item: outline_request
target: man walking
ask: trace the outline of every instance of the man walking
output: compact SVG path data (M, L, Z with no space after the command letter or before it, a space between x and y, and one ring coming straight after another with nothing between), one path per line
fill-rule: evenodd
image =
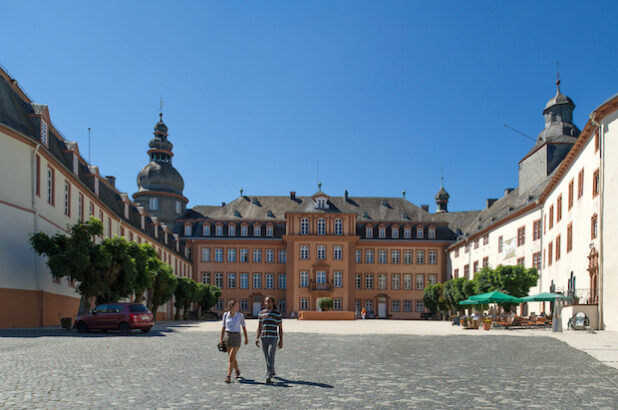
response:
M275 299L271 296L267 296L264 301L266 308L259 313L259 323L256 338L256 346L260 347L260 338L262 343L262 347L265 357L267 369L266 384L272 384L272 379L275 375L274 365L276 348L282 349L282 339L283 335L281 315L279 311L275 308Z

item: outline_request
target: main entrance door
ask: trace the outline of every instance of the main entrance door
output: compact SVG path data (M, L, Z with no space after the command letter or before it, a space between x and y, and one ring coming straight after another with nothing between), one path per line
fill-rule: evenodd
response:
M381 318L385 318L387 315L387 306L385 302L379 302L378 305L378 316Z
M258 316L261 310L261 302L253 302L253 316Z

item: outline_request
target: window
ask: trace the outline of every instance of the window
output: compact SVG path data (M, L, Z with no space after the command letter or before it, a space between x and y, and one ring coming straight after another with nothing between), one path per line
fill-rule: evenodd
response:
M573 234L572 223L568 223L570 224L567 227L567 233L566 252L568 253L572 250L573 240Z
M254 273L253 276L253 288L256 289L260 289L261 287L261 280L262 278L261 273Z
M417 251L416 254L416 264L424 264L425 262L425 252L423 251Z
M265 254L265 262L268 263L274 263L274 250L272 249L266 249Z
M378 263L381 264L386 264L387 262L387 250L379 250L378 253Z
M279 249L278 254L278 263L282 263L282 264L286 263L286 250L284 249Z
M459 257L459 250L460 248L459 247L455 249L454 256L455 258Z
M423 301L421 300L417 300L416 303L416 312L423 312L424 308Z
M387 288L387 275L385 274L379 274L378 277L378 289L381 290L386 290Z
M555 241L555 259L556 261L560 260L561 254L561 236L559 235L557 235Z
M465 245L465 252L466 254L470 252L470 245L471 244L467 243Z
M309 222L307 218L302 218L301 221L301 235L308 235L309 233Z
M550 242L548 244L548 253L547 251L548 259L548 266L551 266L553 261L553 244L554 243Z
M66 181L65 180L64 191L64 213L65 215L70 217L71 199L71 192L70 184Z
M557 197L556 208L556 222L559 222L562 218L562 194L561 194Z
M218 223L215 227L215 235L218 236L223 236L223 226L219 224Z
M78 196L78 215L79 221L84 221L84 198L83 194L79 193Z
M48 146L49 145L48 138L48 126L46 122L42 120L41 121L41 125L40 129L41 135L41 141L44 145Z
M411 312L412 310L412 304L410 300L404 300L403 305L403 311L406 312Z
M308 260L309 258L309 246L307 245L301 245L300 248L300 259L303 260Z
M249 261L248 254L249 250L245 248L240 250L240 262L243 263L248 263Z
M362 307L362 301L358 299L356 299L354 303L355 305L355 310L357 313L361 311Z
M286 282L287 282L285 273L281 274L279 274L278 279L278 288L282 290L285 290L286 288Z
M483 268L487 268L488 266L488 257L484 257L483 259L482 266Z
M308 310L309 308L309 302L308 298L303 298L305 297L301 298L300 299L300 310Z
M362 254L361 250L356 250L355 253L355 262L358 263L362 263Z
M362 287L362 279L360 274L356 274L355 277L355 289L361 289Z
M399 237L399 228L397 227L392 227L391 230L391 237L394 239L398 239Z
M253 227L253 233L254 237L258 237L261 236L261 226L259 225L257 225Z
M473 273L477 273L479 270L479 261L474 261L473 266Z
M177 214L181 214L182 210L182 205L180 201L176 201L175 204L175 213Z
M431 264L437 264L437 251L433 250L429 250L431 251L428 251L428 263Z
M469 279L469 264L465 264L467 265L464 265L464 269L463 274L465 278Z
M432 227L433 228L429 228L428 233L429 240L430 239L435 239L436 237L436 229Z
M307 271L301 271L300 274L300 282L299 286L302 287L308 287L309 281L309 272Z
M404 274L403 276L404 286L404 290L411 290L412 288L412 275L410 274Z
M400 264L400 251L398 250L392 250L391 253L391 263L394 264Z
M215 286L221 289L223 288L223 273L215 273Z
M417 274L416 277L416 288L417 290L421 290L424 289L424 280L425 278L423 274Z
M391 279L391 289L394 290L399 290L400 288L400 275L398 274L392 274Z
M248 300L246 299L240 299L239 305L239 309L242 311L248 311Z
M373 250L366 250L365 253L365 263L369 264L373 264L374 262L374 257Z
M533 267L537 269L538 270L540 270L541 266L541 256L540 252L535 252L537 253L533 253L532 258L533 263Z
M248 285L249 279L249 274L247 273L240 273L240 288L243 289L248 289L249 287L249 283Z
M223 310L223 299L219 298L221 299L218 299L216 304L215 306L215 310L219 310L219 311Z
M232 237L236 236L236 225L232 224L229 224L228 227L228 236Z
M571 179L568 186L568 210L569 210L573 207L574 189L574 179Z
M592 190L592 194L593 198L597 196L598 196L600 187L600 186L599 168L593 172Z
M384 227L379 227L379 238L386 238L386 228Z
M216 248L215 251L215 262L223 262L223 249L221 248Z
M334 298L333 301L333 309L337 311L338 311L342 310L343 306L342 299L340 298Z
M261 249L254 249L253 252L253 262L256 263L261 263L262 259L262 254Z
M184 228L184 235L187 236L191 236L192 232L192 228L191 225L185 225Z
M368 299L368 300L365 301L365 308L367 312L373 312L373 300Z
M47 172L47 202L52 205L54 205L55 201L55 172L52 168L48 167Z
M327 278L326 271L316 271L316 284L321 285L326 284L327 280Z
M405 250L404 253L404 264L412 264L412 251L410 250Z
M372 238L373 236L373 228L371 226L367 226L366 229L366 238Z
M268 289L274 289L274 274L270 273L266 273L268 274L265 274L265 288Z
M525 264L525 257L519 257L521 258L517 258L516 264L522 266L526 265Z
M596 134L595 132L594 141L595 153L599 151L600 145L600 141L599 132L597 132Z
M453 273L453 277L456 278L460 277L459 276L459 269L457 268L458 269L454 269Z
M391 307L392 312L399 312L400 310L400 301L398 300L392 300Z
M335 260L343 260L343 256L342 247L341 245L336 245L333 247L333 251L334 255L333 256Z
M317 230L318 235L325 235L326 233L326 222L324 218L319 218L318 221L318 232Z
M204 225L203 226L203 236L210 236L210 225L206 224Z
M227 282L228 288L232 289L236 287L236 274L234 273L228 273L227 276L228 280Z
M149 209L152 210L158 210L159 208L159 203L158 198L149 198Z
M210 284L210 273L202 273L202 284Z
M248 236L248 226L246 225L241 225L241 236L245 237Z
M334 223L335 235L342 235L342 219L338 218L336 218Z
M437 275L435 274L429 274L428 277L428 283L429 285L433 285L437 283Z
M365 289L371 290L374 286L374 279L373 274L367 274L365 277Z
M541 235L541 220L539 219L534 221L533 222L533 241L539 240Z
M517 233L517 246L521 246L525 244L525 226L518 228Z
M487 245L489 242L489 234L485 234L483 237L483 245Z
M423 227L418 227L417 226L416 235L418 239L422 239L424 236L424 232Z
M327 205L327 198L323 197L319 197L315 199L316 203L316 207L319 209L326 209Z
M501 253L503 252L503 237L501 236L499 236L498 241L498 252Z
M578 199L582 197L583 196L584 186L584 170L583 168L579 171L578 176Z
M326 258L326 246L324 245L317 245L317 259L320 260L325 260Z
M594 214L591 219L591 239L596 239L597 237L598 232L597 227L597 216L598 215Z
M478 249L479 247L479 239L475 239L473 243L474 249Z
M407 239L411 239L411 228L407 227L405 228L404 229L404 238Z
M334 274L334 287L339 288L343 287L343 273L340 271L335 271Z
M236 261L236 249L234 248L229 248L227 251L227 261L230 263L235 263Z

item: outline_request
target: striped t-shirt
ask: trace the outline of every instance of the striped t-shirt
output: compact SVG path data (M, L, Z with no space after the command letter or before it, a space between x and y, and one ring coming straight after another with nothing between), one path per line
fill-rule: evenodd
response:
M278 326L281 322L281 315L279 311L275 309L271 310L263 309L259 314L259 322L261 325L261 338L278 338Z

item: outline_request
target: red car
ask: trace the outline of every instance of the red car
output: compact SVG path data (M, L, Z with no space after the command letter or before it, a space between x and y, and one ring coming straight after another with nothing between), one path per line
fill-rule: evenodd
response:
M110 330L118 330L124 334L128 334L133 329L139 329L146 334L154 325L153 315L144 305L131 303L110 303L101 305L93 309L88 314L78 315L75 321L75 327L82 333L97 329L105 331Z

